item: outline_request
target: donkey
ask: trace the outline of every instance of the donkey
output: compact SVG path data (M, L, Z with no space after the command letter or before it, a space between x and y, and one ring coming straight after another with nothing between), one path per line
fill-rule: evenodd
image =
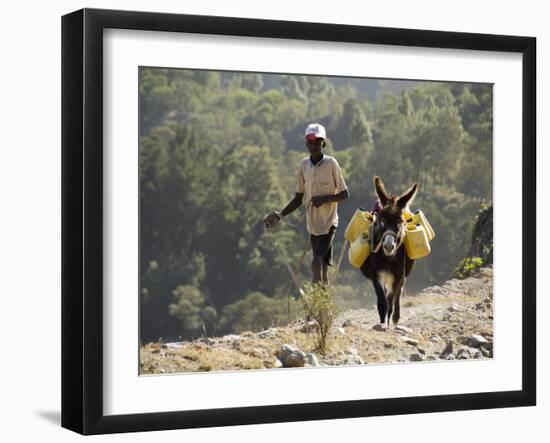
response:
M381 208L375 219L373 229L373 249L361 267L361 272L372 281L377 297L377 306L380 319L380 325L375 325L375 329L384 330L390 326L390 316L395 326L400 318L400 298L404 289L405 280L412 270L414 264L414 260L409 259L406 253L404 241L405 235L405 225L402 215L404 210L408 210L408 206L414 198L418 189L418 184L414 185L400 196L389 195L386 191L382 180L378 177L374 177L375 190L381 204Z

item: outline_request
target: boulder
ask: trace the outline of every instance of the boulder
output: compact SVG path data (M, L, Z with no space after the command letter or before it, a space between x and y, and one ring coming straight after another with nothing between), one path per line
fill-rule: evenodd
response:
M283 363L283 367L303 367L306 362L306 354L295 346L288 344L284 344L281 348L278 355L278 359Z

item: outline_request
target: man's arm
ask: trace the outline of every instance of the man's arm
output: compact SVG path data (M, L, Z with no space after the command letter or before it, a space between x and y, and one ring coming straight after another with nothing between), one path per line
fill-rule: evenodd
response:
M299 193L297 192L292 200L282 209L281 214L283 217L291 213L302 205L303 197L304 193Z
M304 194L297 192L294 197L280 212L274 211L269 214L264 218L264 222L267 226L271 226L277 224L281 218L289 214L301 206Z
M329 195L325 197L327 197L327 202L339 202L347 199L348 197L349 199L349 191L346 189L341 192L337 194L333 195Z
M318 196L312 197L312 204L316 207L320 207L323 203L339 202L349 198L349 191L346 189L341 192L337 194L332 195Z

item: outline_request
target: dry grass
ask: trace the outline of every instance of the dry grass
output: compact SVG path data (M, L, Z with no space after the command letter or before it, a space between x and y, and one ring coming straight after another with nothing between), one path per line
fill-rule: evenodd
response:
M320 353L317 333L313 330L305 332L304 321L277 328L272 328L264 333L243 332L237 338L221 337L182 343L179 347L154 342L144 345L140 348L141 374L161 374L191 372L253 370L276 367L277 356L283 344L292 344L306 353L314 352L324 365L355 364L346 362L349 355L357 355L366 363L390 363L400 361L408 361L411 354L422 351L425 356L436 356L450 339L458 343L461 336L477 334L493 336L492 306L484 301L491 291L480 291L473 293L478 288L444 294L428 291L415 295L404 296L402 300L401 324L411 328L410 337L417 341L416 345L406 343L396 330L383 333L373 330L372 326L378 321L375 309L350 311L343 317L353 321L343 329L334 327L327 333L325 351ZM458 309L447 309L456 304ZM343 324L341 319L337 324Z
M211 345L189 342L176 349L171 349L164 345L153 343L142 346L140 352L142 374L163 374L183 372L228 371L271 368L275 367L276 356L283 344L291 344L306 352L318 352L318 339L314 333L300 332L299 328L292 326L278 328L275 336L261 339L251 334L236 342L221 342ZM329 361L340 359L345 352L352 348L356 349L359 355L365 362L374 363L386 361L388 353L411 346L405 343L396 343L394 337L361 327L351 326L346 328L344 334L333 328L327 338L326 348L323 357Z

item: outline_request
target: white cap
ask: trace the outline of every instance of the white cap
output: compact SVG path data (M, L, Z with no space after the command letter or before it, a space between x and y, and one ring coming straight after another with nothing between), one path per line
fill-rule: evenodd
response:
M325 129L321 124L317 123L310 123L306 129L305 133L305 137L308 138L308 136L313 135L316 137L314 138L319 138L326 139L326 133Z

